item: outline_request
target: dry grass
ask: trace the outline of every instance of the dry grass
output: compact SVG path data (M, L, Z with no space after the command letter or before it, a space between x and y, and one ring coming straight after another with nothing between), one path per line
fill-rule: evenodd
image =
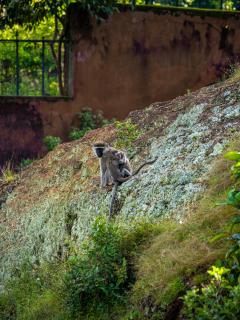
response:
M235 83L239 81L240 79L240 67L239 63L237 63L229 66L229 70L226 72L227 82L230 83Z
M210 175L210 177L207 190L204 197L200 200L195 209L188 217L184 223L176 225L169 224L169 230L162 233L155 238L151 244L141 255L137 262L137 280L134 286L131 294L133 304L139 306L147 305L148 301L152 301L155 305L163 307L171 303L186 289L188 281L190 278L206 269L219 258L224 257L227 245L226 241L212 242L211 240L216 233L226 228L230 217L237 213L237 209L224 206L216 206L216 201L225 198L227 191L232 183L230 178L229 169L232 163L222 158L215 163L215 165ZM231 145L229 148L239 149L239 142Z
M11 162L12 161L7 161L9 162L6 162L4 166L1 169L1 174L0 181L2 181L4 183L9 183L13 182L16 178L16 175L14 171L13 166Z

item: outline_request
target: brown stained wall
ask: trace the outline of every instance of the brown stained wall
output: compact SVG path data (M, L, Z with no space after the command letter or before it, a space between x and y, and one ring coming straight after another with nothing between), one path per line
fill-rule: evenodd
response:
M43 151L41 139L46 135L57 135L66 140L69 129L75 123L76 113L86 106L91 106L94 110L102 109L107 117L124 118L132 110L142 108L153 102L167 100L185 93L188 89L193 90L212 83L218 79L226 65L237 60L240 53L239 15L222 14L222 17L209 16L205 13L199 14L188 12L160 10L156 12L133 12L129 11L116 13L107 20L99 25L95 24L91 27L86 23L85 16L78 11L74 4L69 11L70 32L74 38L72 63L73 73L73 95L72 99L32 98L0 98L0 164L13 154L25 157L35 156Z
M238 56L240 52L240 35L238 31L240 26L239 18L220 18L193 16L182 13L177 14L168 12L157 13L149 12L126 12L115 14L99 26L95 25L92 31L91 38L81 40L74 51L75 71L75 85L76 101L79 101L79 105L88 105L103 109L108 116L125 117L132 110L141 108L153 102L171 99L179 95L186 93L188 89L193 90L212 83L218 79L227 64Z

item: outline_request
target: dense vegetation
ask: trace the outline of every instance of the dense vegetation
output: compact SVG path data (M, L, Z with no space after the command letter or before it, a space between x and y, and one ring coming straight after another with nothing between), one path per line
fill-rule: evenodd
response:
M230 170L236 179L232 188L227 161L221 159L215 166L210 178L207 192L190 216L180 223L173 220L160 221L147 219L134 220L129 223L119 217L108 223L104 217L98 217L93 225L91 232L80 248L76 248L71 239L65 239L66 252L65 257L54 262L40 265L26 261L21 270L16 270L0 297L0 319L7 319L93 319L114 319L118 320L163 319L170 314L177 316L181 311L186 319L239 319L239 300L240 296L239 283L240 268L239 217L240 200L238 188L239 182L240 152L230 152L225 156L236 161ZM230 220L230 228L227 227Z

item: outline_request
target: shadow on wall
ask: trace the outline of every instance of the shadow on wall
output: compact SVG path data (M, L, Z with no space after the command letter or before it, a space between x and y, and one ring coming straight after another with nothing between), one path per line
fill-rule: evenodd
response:
M43 151L42 143L43 135L43 123L37 110L29 103L19 103L13 100L12 102L7 99L1 98L0 103L0 167L5 161L10 160L13 162L18 162L24 158L35 158L41 155Z

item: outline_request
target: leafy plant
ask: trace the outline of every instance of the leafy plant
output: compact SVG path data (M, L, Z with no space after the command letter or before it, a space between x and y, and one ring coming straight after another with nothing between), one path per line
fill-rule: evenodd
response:
M230 151L224 155L225 158L229 160L235 161L231 168L231 172L235 179L236 179L240 178L240 152L232 151Z
M131 119L127 119L129 120L123 122L117 121L115 122L116 132L116 147L122 149L127 149L130 151L131 151L133 144L134 141L140 137L141 132L136 124L132 123Z
M75 128L73 128L69 133L69 139L72 140L77 140L82 138L89 130L86 131Z
M52 136L46 136L45 138L44 136L43 142L47 148L49 152L50 151L51 151L57 146L61 143L61 141L60 137Z
M211 277L210 283L199 288L194 288L186 293L183 299L184 303L184 308L183 313L188 319L201 320L230 320L239 319L240 315L239 300L240 302L240 285L236 283L232 284L228 277L230 270L223 267L219 267L213 266L207 271Z
M34 161L32 159L26 158L27 159L22 159L20 163L20 168L22 168L22 169L27 167Z
M80 121L80 127L78 128L72 128L72 129L69 134L69 139L72 140L76 140L82 138L87 132L97 128L99 128L112 122L104 118L103 113L102 111L98 111L94 113L91 108L86 107L86 108L81 109L83 110L77 114L78 117Z

